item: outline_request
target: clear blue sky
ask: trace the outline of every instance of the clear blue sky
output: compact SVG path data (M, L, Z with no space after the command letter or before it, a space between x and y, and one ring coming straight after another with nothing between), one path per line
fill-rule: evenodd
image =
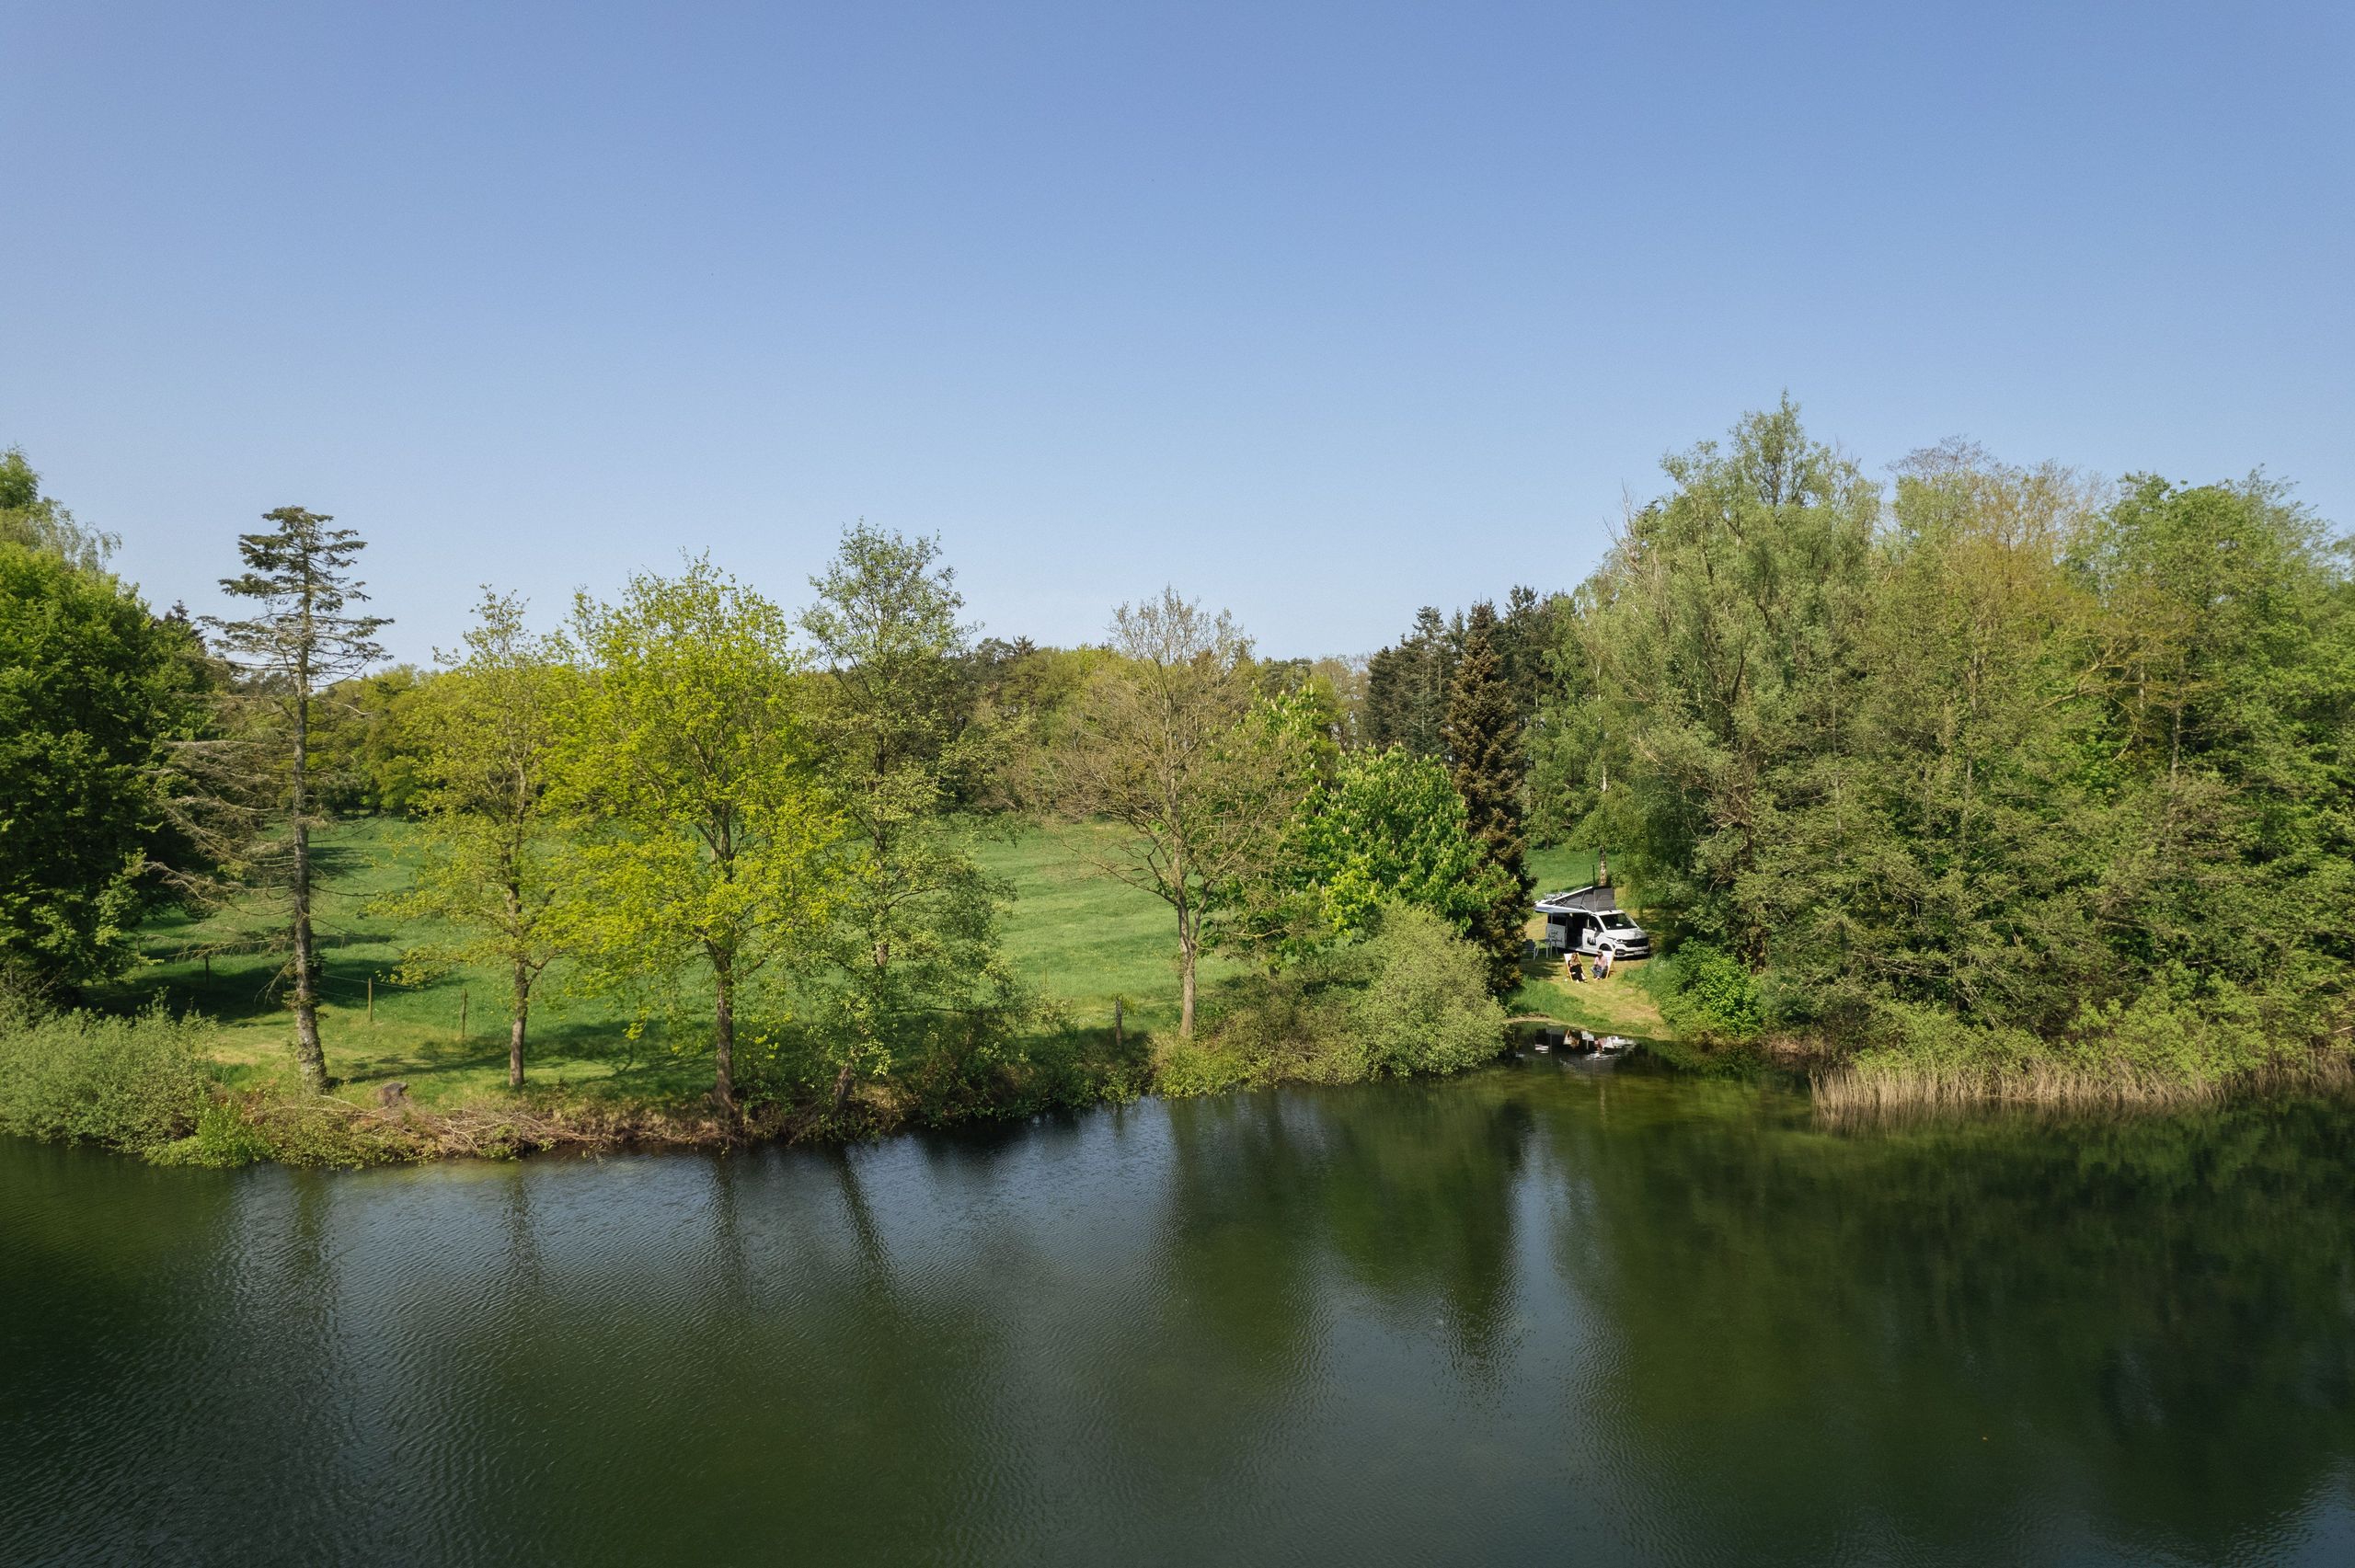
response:
M2267 6L890 5L0 6L0 444L21 443L69 506L125 539L118 564L155 599L208 609L236 532L270 506L304 503L357 527L399 654L452 643L479 580L526 590L542 612L695 547L793 604L847 521L939 534L990 629L1064 643L1098 635L1112 604L1167 582L1237 612L1271 653L1363 652L1402 629L1417 604L1572 584L1596 559L1624 493L1652 493L1660 459L1790 389L1814 429L1877 469L1920 444L1965 434L2006 457L2208 480L2265 465L2341 524L2355 515L2355 6Z

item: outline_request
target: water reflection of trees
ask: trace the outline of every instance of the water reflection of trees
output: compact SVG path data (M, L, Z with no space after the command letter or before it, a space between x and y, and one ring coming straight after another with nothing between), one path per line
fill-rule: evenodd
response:
M2128 1555L2169 1549L2208 1560L2286 1520L2355 1461L2355 1170L2344 1109L2280 1107L2059 1128L2014 1122L1843 1138L1794 1127L1731 1105L1711 1118L1671 1117L1608 1131L1587 1106L1546 1119L1551 1156L1580 1195L1557 1236L1561 1268L1609 1333L1605 1396L1591 1402L1633 1475L1645 1476L1702 1537L1772 1554L1816 1558L1883 1531L1963 1555L2005 1534L2006 1520L2069 1518Z
M1474 1366L1491 1366L1512 1310L1512 1190L1522 1169L1532 1117L1509 1079L1474 1083L1404 1083L1317 1094L1255 1095L1176 1107L1168 1252L1181 1294L1231 1346L1260 1355L1280 1345L1297 1356L1303 1338L1337 1309L1317 1293L1337 1285L1353 1289L1393 1326L1442 1324L1453 1349Z

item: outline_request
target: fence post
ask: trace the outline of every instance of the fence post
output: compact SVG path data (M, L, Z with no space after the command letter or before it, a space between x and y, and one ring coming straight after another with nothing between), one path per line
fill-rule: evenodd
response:
M1116 1049L1124 1048L1123 1011L1123 998L1116 995L1115 1003L1114 1024Z
M373 982L372 974L366 980L366 996L367 1022L372 1028L373 1022Z
M459 1033L459 1039L463 1042L467 1036L467 1015L469 998L469 992L462 987L461 1001L461 1016Z

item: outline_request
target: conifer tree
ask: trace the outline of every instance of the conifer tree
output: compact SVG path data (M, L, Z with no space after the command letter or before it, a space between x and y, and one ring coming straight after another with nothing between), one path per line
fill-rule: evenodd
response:
M1530 883L1523 868L1524 828L1520 795L1521 754L1517 701L1506 675L1498 644L1498 622L1493 604L1483 601L1473 607L1465 630L1447 713L1446 738L1453 782L1465 805L1471 831L1488 864L1500 873L1500 892L1476 924L1475 934L1488 955L1491 985L1501 993L1516 983Z
M354 530L331 528L333 518L291 506L264 514L272 531L240 535L238 546L246 570L221 582L224 593L257 602L254 616L241 620L206 619L221 647L250 678L239 698L253 708L278 755L289 834L285 853L298 1064L304 1089L324 1092L326 1076L316 1015L317 963L312 920L315 874L309 839L315 807L312 750L317 706L327 687L363 670L385 657L373 635L388 620L348 612L368 597L350 568L364 544Z

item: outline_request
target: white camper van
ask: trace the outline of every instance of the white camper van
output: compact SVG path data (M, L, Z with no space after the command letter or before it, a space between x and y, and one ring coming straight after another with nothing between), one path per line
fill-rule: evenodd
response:
M1615 905L1615 894L1608 886L1591 886L1545 895L1537 899L1534 908L1546 918L1545 944L1552 953L1576 952L1589 956L1608 953L1614 960L1648 957L1651 950L1648 934Z

